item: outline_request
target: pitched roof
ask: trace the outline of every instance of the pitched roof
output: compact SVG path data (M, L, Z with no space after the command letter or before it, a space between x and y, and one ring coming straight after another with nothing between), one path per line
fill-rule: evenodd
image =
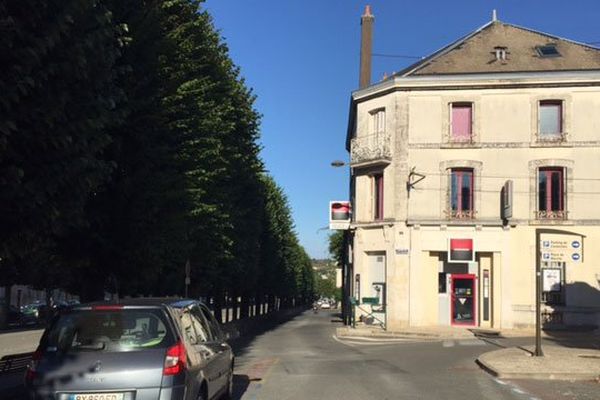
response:
M564 71L600 69L600 49L594 47L541 32L498 21L492 21L480 28L418 62L399 72L394 76L408 76L483 73L515 72ZM554 45L559 54L558 56L543 56L539 53L538 48L545 45ZM496 60L495 50L498 47L506 48L506 60Z

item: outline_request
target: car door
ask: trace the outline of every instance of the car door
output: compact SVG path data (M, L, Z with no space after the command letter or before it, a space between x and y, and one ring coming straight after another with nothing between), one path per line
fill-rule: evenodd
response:
M194 315L192 307L182 310L181 319L181 324L183 333L187 338L187 342L191 344L194 356L199 359L199 369L193 371L198 384L204 377L208 382L208 394L210 399L214 395L216 390L214 382L219 378L219 369L217 364L214 350L207 346L208 337L204 329Z
M223 379L223 384L228 386L228 380L233 362L233 356L231 348L225 339L225 336L220 328L219 324L211 312L204 305L200 305L200 310L207 321L211 330L213 333L215 344L218 349L219 359L219 366Z
M223 388L227 384L228 372L224 358L223 350L218 333L211 325L210 320L208 320L200 305L193 308L193 314L202 325L208 334L208 340L207 345L214 353L214 367L218 370L217 377L214 382L215 387L219 390Z
M214 335L208 324L203 317L197 304L190 308L190 312L195 330L198 332L198 342L196 346L197 351L202 355L206 362L206 376L208 380L208 386L209 398L211 398L221 389L223 380L219 349L214 339Z

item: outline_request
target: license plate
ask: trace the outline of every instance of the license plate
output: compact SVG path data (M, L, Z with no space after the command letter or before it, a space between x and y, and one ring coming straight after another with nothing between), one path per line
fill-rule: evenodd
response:
M83 394L69 394L69 400L123 400L123 393L87 393Z

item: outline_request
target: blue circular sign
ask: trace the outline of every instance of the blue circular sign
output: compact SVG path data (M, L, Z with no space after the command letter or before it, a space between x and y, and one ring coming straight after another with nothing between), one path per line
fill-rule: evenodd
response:
M571 244L573 248L579 248L581 245L582 244L578 241L573 241Z
M579 261L581 256L580 255L579 253L573 253L572 255L572 259L575 261Z

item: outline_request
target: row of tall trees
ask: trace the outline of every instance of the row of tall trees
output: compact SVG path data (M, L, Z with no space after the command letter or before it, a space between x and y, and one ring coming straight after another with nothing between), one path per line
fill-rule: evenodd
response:
M64 288L88 300L101 298L106 290L124 295L176 295L184 292L184 267L188 261L191 268L190 295L212 297L218 309L228 298L242 298L242 302L303 302L312 298L313 282L310 260L297 239L286 195L264 171L258 142L260 117L253 107L254 97L230 58L226 46L199 0L8 0L0 3L0 250L0 284L23 283L45 288Z

